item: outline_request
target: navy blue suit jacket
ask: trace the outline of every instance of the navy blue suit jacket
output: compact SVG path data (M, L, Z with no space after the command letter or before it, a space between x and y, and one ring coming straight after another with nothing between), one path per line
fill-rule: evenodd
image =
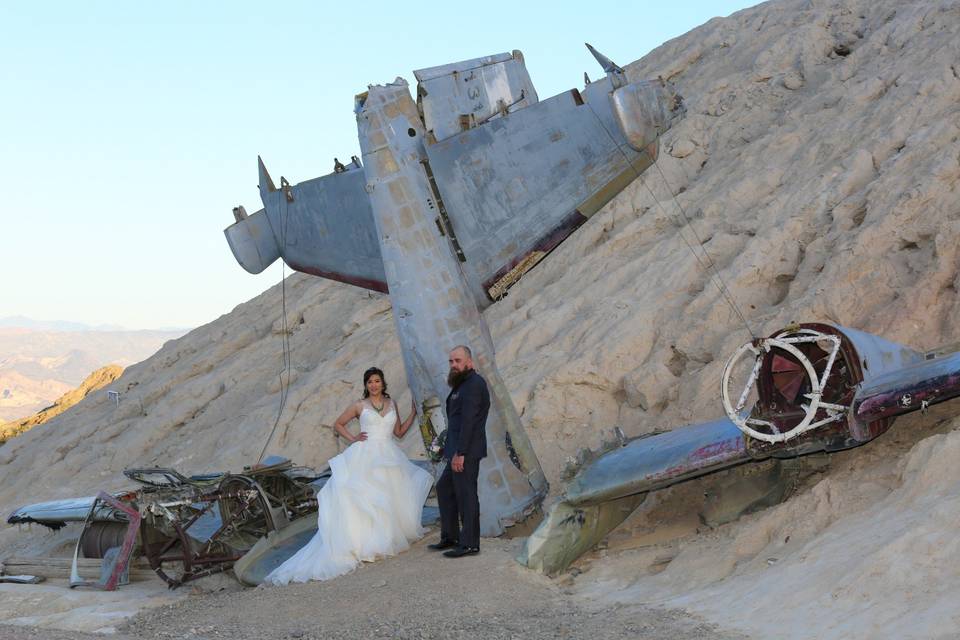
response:
M455 388L451 391L446 400L447 434L444 450L445 458L450 459L454 454L463 455L467 458L481 459L487 456L487 444L485 426L490 406L489 390L484 379L474 370Z

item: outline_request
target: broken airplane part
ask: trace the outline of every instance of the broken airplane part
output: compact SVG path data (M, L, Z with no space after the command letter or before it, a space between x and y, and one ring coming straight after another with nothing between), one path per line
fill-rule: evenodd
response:
M493 536L536 509L549 486L498 371L489 331L480 312L646 169L657 159L659 138L685 112L681 98L663 81L629 82L625 71L591 48L607 77L545 100L539 100L519 50L416 71L416 99L402 78L386 85L374 85L354 99L362 157L345 164L335 160L332 174L293 185L282 179L278 190L263 163L259 163L262 209L249 216L241 206L234 210L236 222L224 231L236 259L249 272L258 273L279 257L295 270L389 293L408 380L414 399L438 431L445 424L440 401L446 394L447 351L464 343L473 349L477 368L490 384L492 406L487 425L489 452L480 472L481 532Z
M329 472L319 473L281 458L269 458L261 465L247 469L241 474L217 473L187 477L170 468L126 469L123 474L140 484L139 488L112 495L101 492L95 497L55 501L25 506L13 512L6 521L10 524L37 523L57 530L69 522L83 522L84 527L75 547L71 586L89 586L112 590L121 584L120 578L132 557L144 555L152 568L172 588L200 577L229 569L263 537L286 528L293 520L305 518L316 522L316 491L329 479ZM77 560L81 557L104 559L104 576L100 583L82 581L77 573Z
M518 560L529 568L551 575L562 571L627 518L648 492L749 462L791 458L817 452L832 452L859 446L885 433L896 416L960 396L960 352L922 353L864 332L821 322L790 326L767 338L751 340L734 353L723 371L721 396L726 416L714 421L642 437L599 457L579 472L527 542ZM745 501L740 511L751 505Z
M317 532L317 493L331 476L329 471L318 472L278 457L271 457L240 474L214 473L186 476L167 468L126 469L123 474L140 485L137 489L111 494L100 492L97 496L32 504L16 510L7 519L8 524L39 524L56 530L71 522L84 524L74 549L70 586L113 590L126 583L125 576L133 559L143 556L152 570L172 588L201 577L233 569L238 579L252 587ZM79 558L101 559L101 581L82 580L78 571ZM424 506L421 517L423 526L435 523L439 515L435 506ZM423 468L430 467L428 462L416 461Z

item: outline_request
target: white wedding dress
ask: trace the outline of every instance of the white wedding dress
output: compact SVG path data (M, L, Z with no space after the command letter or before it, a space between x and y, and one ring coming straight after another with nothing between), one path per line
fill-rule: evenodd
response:
M367 433L367 440L354 442L346 450L328 461L333 475L318 493L318 531L308 543L289 559L266 576L265 582L279 585L312 580L325 580L350 572L362 562L396 554L408 549L411 543L424 535L427 530L421 526L422 509L433 482L432 476L426 471L411 463L393 439L392 431L397 418L395 404L383 417L365 402L359 418L361 430Z

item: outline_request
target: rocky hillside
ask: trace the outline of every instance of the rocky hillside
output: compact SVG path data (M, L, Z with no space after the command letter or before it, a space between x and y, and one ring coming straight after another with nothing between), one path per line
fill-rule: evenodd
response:
M753 333L768 333L794 320L823 320L863 329L923 350L960 339L958 296L960 256L960 1L776 0L709 23L663 45L628 68L631 76L669 78L686 98L689 116L663 139L660 161L514 287L507 298L487 311L502 373L554 488L565 460L583 446L596 446L614 424L633 435L719 416L718 381L725 358L750 336L738 314L724 301L704 264L711 260ZM192 471L240 467L256 459L283 407L269 450L315 466L337 451L331 421L361 391L360 374L371 364L384 367L394 395L407 401L388 299L346 286L295 274L286 281L287 336L282 333L280 286L173 342L145 362L129 367L115 384L122 392L119 408L99 393L0 449L0 505L7 509L23 502L123 486L122 467L158 463ZM960 591L956 578L941 582L944 561L958 576L956 560L934 553L937 540L947 540L960 513L956 474L929 478L925 466L940 467L939 451L957 447L956 401L935 415L902 421L879 443L845 454L826 477L779 508L677 543L688 554L644 564L599 559L600 569L614 575L586 595L606 599L634 584L648 603L687 594L680 604L755 632L788 600L797 632L780 630L776 637L870 637L872 615L891 620L909 617L921 637L935 637L954 613L941 597L923 599L924 575L955 603ZM889 529L900 506L916 506L906 524L937 514L922 530ZM888 606L883 593L901 594L908 573L916 590L909 608ZM850 531L871 531L872 546L825 544ZM825 569L842 561L864 581L859 587ZM766 617L725 615L753 597ZM0 546L23 547L25 537L9 530L0 533ZM867 563L865 554L882 547L888 562ZM416 433L405 441L411 454L419 453ZM773 556L769 544L793 539ZM284 362L283 337L289 338L290 360ZM661 594L645 584L669 585Z
M123 368L117 365L108 365L93 372L75 389L69 391L61 396L50 406L43 409L34 415L0 425L0 444L29 430L48 421L72 407L89 394L101 389L115 380L122 374Z
M44 323L18 317L0 319L0 422L14 420L28 416L49 405L61 395L78 386L92 371L111 363L122 367L144 359L156 352L165 341L181 336L184 331L139 331L76 329L66 330L60 327L82 326L75 323Z

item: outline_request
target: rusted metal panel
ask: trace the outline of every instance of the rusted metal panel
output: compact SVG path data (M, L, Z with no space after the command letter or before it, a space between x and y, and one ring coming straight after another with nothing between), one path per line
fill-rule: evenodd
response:
M71 566L70 587L92 587L108 591L116 590L120 584L125 584L128 576L128 568L141 523L141 514L133 507L104 492L100 492L96 497L88 516L87 524L93 521L96 513L96 504L101 503L113 509L127 521L127 527L122 544L115 554L112 559L104 558L103 573L99 582L93 582L84 580L80 577L78 569L78 561L83 535L77 541Z
M104 549L87 536L87 525L125 523L127 527L116 563L110 566L100 586L83 581L75 569L71 580L78 585L114 588L133 547L133 539L139 531L142 552L156 574L173 587L202 576L228 569L264 535L287 526L291 520L316 512L315 490L329 477L329 471L319 474L308 468L295 466L288 460L271 456L261 465L246 469L243 475L216 473L187 477L169 468L126 469L123 474L141 484L140 489L112 496L101 492L97 497L31 505L15 511L7 522L38 522L55 528L67 522L82 521L87 523L74 551L77 559L81 549L93 548L99 556Z
M857 391L851 410L854 422L862 426L878 420L890 418L917 410L960 396L960 353L954 353L944 357L916 363L911 366L874 376Z

